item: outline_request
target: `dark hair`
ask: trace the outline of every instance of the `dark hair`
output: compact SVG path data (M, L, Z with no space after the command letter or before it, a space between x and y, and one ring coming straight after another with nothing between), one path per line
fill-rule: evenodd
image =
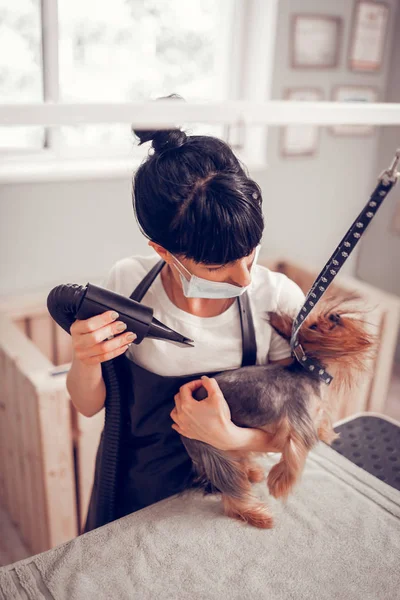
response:
M159 244L173 254L183 256L205 264L225 264L249 255L261 240L264 227L261 190L257 183L250 178L228 144L214 136L188 135L180 129L146 131L132 128L133 133L140 139L139 145L151 140L154 149L136 171L133 180L133 205L135 216L144 235L149 239ZM172 94L164 98L184 100L179 95Z

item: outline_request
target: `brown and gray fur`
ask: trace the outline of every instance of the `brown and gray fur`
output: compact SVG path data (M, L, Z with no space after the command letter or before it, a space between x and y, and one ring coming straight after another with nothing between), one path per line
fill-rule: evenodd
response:
M295 360L288 366L270 364L245 367L220 373L215 378L230 408L232 421L239 427L260 428L269 438L269 451L281 453L281 460L270 469L267 479L268 490L274 497L286 499L301 475L309 451L321 440L329 444L338 436L332 426L331 413L332 405L325 398L328 387L313 372L307 371ZM344 298L336 296L321 300L301 327L298 339L308 356L317 360L334 378L329 387L329 396L336 396L351 389L357 375L366 369L368 360L374 358L376 337L367 331L366 323L360 318L363 311L358 308L348 309L348 304L360 298L353 292ZM273 527L273 518L267 506L252 494L251 484L265 479L263 469L253 460L257 453L221 451L203 442L181 436L198 477L197 481L217 492L221 492L225 514L244 521L256 527L269 528ZM267 312L266 317L272 327L289 342L291 336L293 317L275 312ZM194 395L197 400L205 399L207 392L202 386Z

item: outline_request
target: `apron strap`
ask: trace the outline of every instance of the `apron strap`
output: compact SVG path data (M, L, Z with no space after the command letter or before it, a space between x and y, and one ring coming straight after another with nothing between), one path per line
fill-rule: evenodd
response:
M242 295L237 297L241 324L242 336L242 345L243 349L242 358L242 367L256 364L257 354L257 348L254 325L252 315L247 289Z
M139 283L132 293L130 297L133 300L140 302L155 279L165 264L165 262L162 258L161 260L157 262Z
M257 349L255 332L248 293L247 291L237 298L239 308L242 336L242 367L256 364L257 354ZM138 302L140 302L155 279L165 265L165 261L161 259L151 269L133 291L130 298Z

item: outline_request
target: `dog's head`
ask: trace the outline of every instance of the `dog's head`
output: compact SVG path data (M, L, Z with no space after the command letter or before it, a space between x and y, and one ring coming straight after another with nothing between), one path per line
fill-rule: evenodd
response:
M376 351L377 336L371 332L371 326L361 317L368 311L362 308L360 304L362 298L355 292L344 294L338 294L322 297L310 314L304 321L299 331L298 339L308 357L317 361L336 377L342 378L348 383L354 371L362 372L367 368L369 360L374 358ZM289 341L292 333L293 317L275 312L268 312L268 319L271 326L282 336Z

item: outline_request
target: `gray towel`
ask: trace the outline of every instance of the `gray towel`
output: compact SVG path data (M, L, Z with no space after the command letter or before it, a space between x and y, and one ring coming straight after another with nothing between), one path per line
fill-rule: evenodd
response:
M254 489L258 495L268 501L275 517L275 529L259 530L223 515L220 498L199 494L182 498L174 496L42 553L0 569L0 598L10 600L30 599L83 600L189 600L335 600L394 600L400 598L400 493L354 464L321 442L309 455L301 481L286 503L270 498L265 483L255 484ZM269 454L260 459L267 469L277 462L279 455Z

